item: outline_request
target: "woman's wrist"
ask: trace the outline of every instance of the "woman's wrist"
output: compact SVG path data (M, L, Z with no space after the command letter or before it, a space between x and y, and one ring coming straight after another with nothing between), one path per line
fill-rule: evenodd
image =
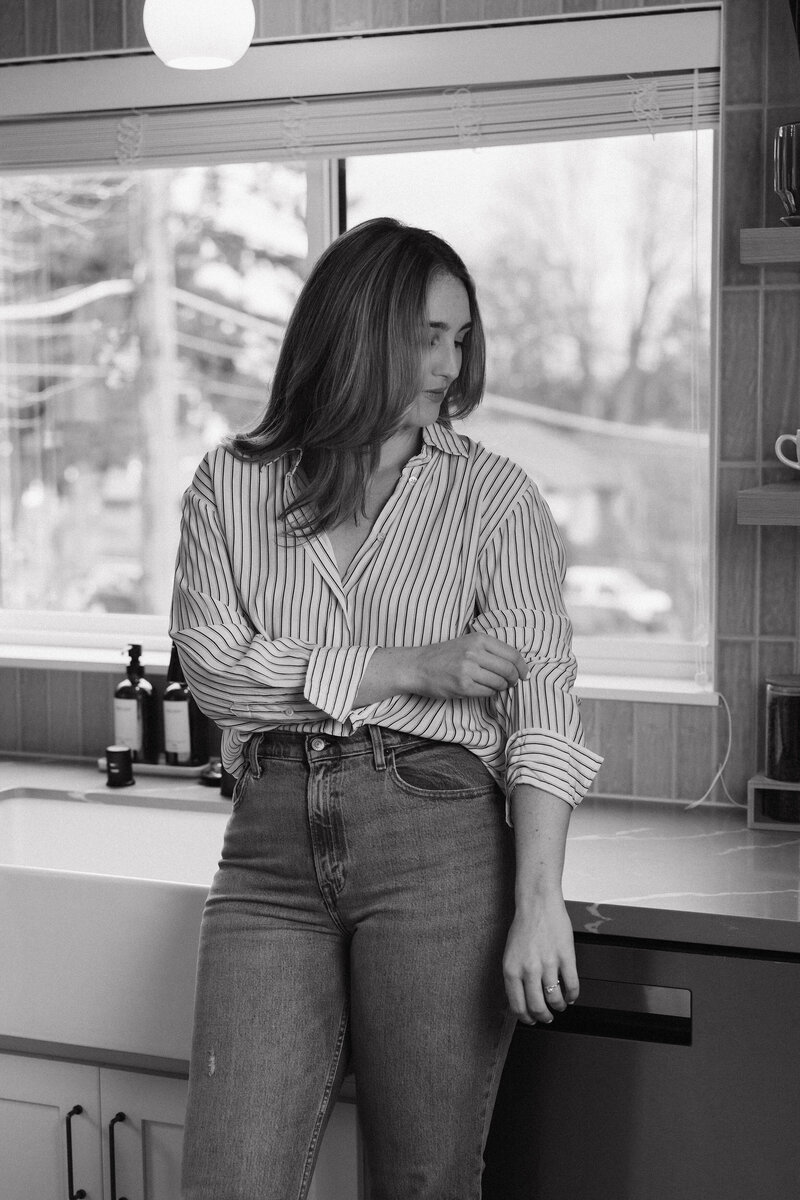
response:
M363 676L355 697L356 707L361 707L387 699L393 695L418 694L421 680L419 648L378 648L372 655Z
M516 911L522 914L536 912L553 903L564 904L561 880L544 882L539 879L528 881L520 878L518 872L515 890L515 905Z

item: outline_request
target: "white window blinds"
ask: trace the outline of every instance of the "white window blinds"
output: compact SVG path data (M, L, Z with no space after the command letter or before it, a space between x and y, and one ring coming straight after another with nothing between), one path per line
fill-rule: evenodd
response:
M717 123L719 111L719 77L715 70L654 76L639 76L560 83L373 94L105 114L6 124L1 130L0 167L34 174L67 167L86 170L135 165L154 167L265 159L326 157L551 140L708 127Z
M589 18L475 30L253 47L245 74L232 69L227 81L174 79L191 73L168 71L150 57L0 68L0 110L10 117L0 123L0 170L34 172L180 165L296 157L301 159L599 136L714 126L719 116L719 10L712 8L694 12ZM33 113L41 94L57 97L58 112ZM85 111L67 111L71 92ZM46 90L36 73L50 70Z

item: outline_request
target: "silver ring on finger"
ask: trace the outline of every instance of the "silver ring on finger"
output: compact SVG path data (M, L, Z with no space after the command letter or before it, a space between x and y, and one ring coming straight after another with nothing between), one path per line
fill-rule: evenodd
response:
M549 994L556 990L560 987L560 983L557 982L553 984L544 988L545 994Z

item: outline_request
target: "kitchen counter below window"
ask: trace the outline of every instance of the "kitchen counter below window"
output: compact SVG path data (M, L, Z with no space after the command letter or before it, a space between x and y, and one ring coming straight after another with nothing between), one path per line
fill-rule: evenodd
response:
M800 832L748 829L744 809L707 805L688 811L684 804L658 801L597 799L590 796L574 811L569 836L563 886L574 930L584 934L715 946L773 953L800 953ZM6 789L32 788L91 795L96 800L120 795L104 787L104 776L90 764L62 763L33 759L0 758L0 801ZM148 775L138 778L135 800L148 804L183 802L219 805L219 792L194 783ZM130 789L126 801L135 799Z

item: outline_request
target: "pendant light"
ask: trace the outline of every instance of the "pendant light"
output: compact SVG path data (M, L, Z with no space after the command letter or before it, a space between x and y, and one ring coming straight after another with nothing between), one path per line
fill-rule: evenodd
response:
M150 46L161 61L171 68L195 70L217 69L230 66L241 58L250 45L255 29L255 15L253 0L145 0L143 16L144 29Z

